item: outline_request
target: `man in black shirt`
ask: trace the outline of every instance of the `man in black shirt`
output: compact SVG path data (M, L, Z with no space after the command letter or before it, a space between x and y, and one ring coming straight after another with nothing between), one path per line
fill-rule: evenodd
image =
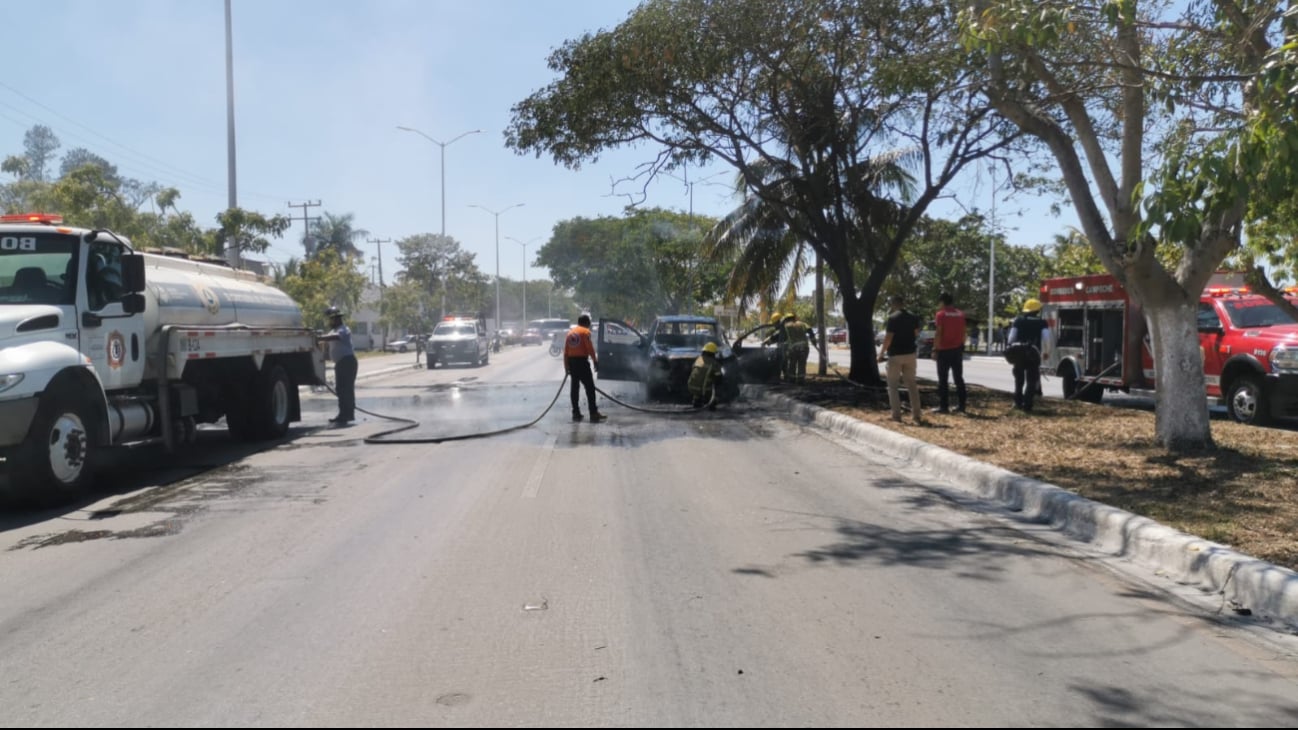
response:
M887 362L887 376L889 400L892 413L892 420L900 422L901 418L899 387L901 379L905 379L913 420L918 425L922 425L920 397L917 382L917 345L921 322L917 316L905 310L903 297L894 294L889 300L891 313L887 321L882 352L878 360Z

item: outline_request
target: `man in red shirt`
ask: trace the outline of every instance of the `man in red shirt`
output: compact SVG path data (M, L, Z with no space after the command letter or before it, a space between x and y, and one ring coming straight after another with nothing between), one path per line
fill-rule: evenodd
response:
M594 378L588 356L594 363L595 370L598 371L598 360L595 348L591 339L591 318L584 314L579 316L577 325L570 329L564 341L564 359L565 371L571 378L571 400L573 421L581 421L583 417L579 407L579 398L581 386L585 386L588 406L592 422L597 423L607 419L597 410Z
M949 413L948 380L953 373L956 388L957 404L956 413L965 413L967 394L963 373L963 359L966 336L966 319L964 313L953 306L953 296L945 291L939 298L941 307L934 316L936 328L933 350L933 356L937 364L939 405L933 409L933 413Z

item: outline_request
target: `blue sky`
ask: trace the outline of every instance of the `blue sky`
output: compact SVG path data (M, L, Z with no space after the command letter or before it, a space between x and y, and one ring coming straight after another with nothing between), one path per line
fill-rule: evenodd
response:
M261 212L295 214L286 204L319 199L330 214L349 213L376 238L392 239L441 229L439 147L396 126L412 126L443 142L471 129L483 129L446 148L446 231L471 252L488 275L496 272L494 217L470 204L498 210L523 202L500 216L500 274L517 280L523 276L523 247L507 238L529 241L529 260L558 221L577 216L619 215L627 199L610 194L610 180L627 176L652 153L646 149L618 150L577 172L505 149L502 139L512 105L554 79L545 62L550 50L585 32L614 27L637 5L633 0L330 0L233 0L233 19L239 204ZM37 122L51 126L66 149L86 147L115 163L123 174L180 188L180 206L208 226L227 201L223 0L46 0L7 5L7 23L33 31L6 35L9 62L0 74L0 155L20 153L24 131ZM1071 213L1057 220L1030 209L1021 219L1012 216L1024 203L999 204L1011 243L1044 243L1075 220ZM692 179L714 178L694 189L694 212L718 216L733 206L728 173L716 168L690 172ZM684 184L668 178L651 186L646 204L685 210L690 203ZM301 222L266 255L277 261L300 253ZM970 206L990 206L988 190L972 181L955 192ZM386 279L398 269L395 246L382 246ZM956 216L960 208L944 203L934 214ZM528 279L545 278L545 270L531 267Z

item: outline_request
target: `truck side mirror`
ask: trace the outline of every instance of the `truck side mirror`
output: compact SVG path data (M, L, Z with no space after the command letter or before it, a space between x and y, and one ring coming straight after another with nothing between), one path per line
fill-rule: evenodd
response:
M144 292L145 288L145 266L144 257L139 254L131 254L121 257L123 286L126 291L132 293ZM139 311L143 311L142 307Z
M121 300L124 313L130 315L142 313L146 311L146 299L144 294L138 292L125 295Z

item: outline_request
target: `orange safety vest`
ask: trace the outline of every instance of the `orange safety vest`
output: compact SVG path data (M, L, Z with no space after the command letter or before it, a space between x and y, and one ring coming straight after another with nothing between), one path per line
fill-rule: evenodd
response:
M596 352L591 339L591 331L585 327L577 325L570 330L565 338L564 351L564 357L596 357Z

